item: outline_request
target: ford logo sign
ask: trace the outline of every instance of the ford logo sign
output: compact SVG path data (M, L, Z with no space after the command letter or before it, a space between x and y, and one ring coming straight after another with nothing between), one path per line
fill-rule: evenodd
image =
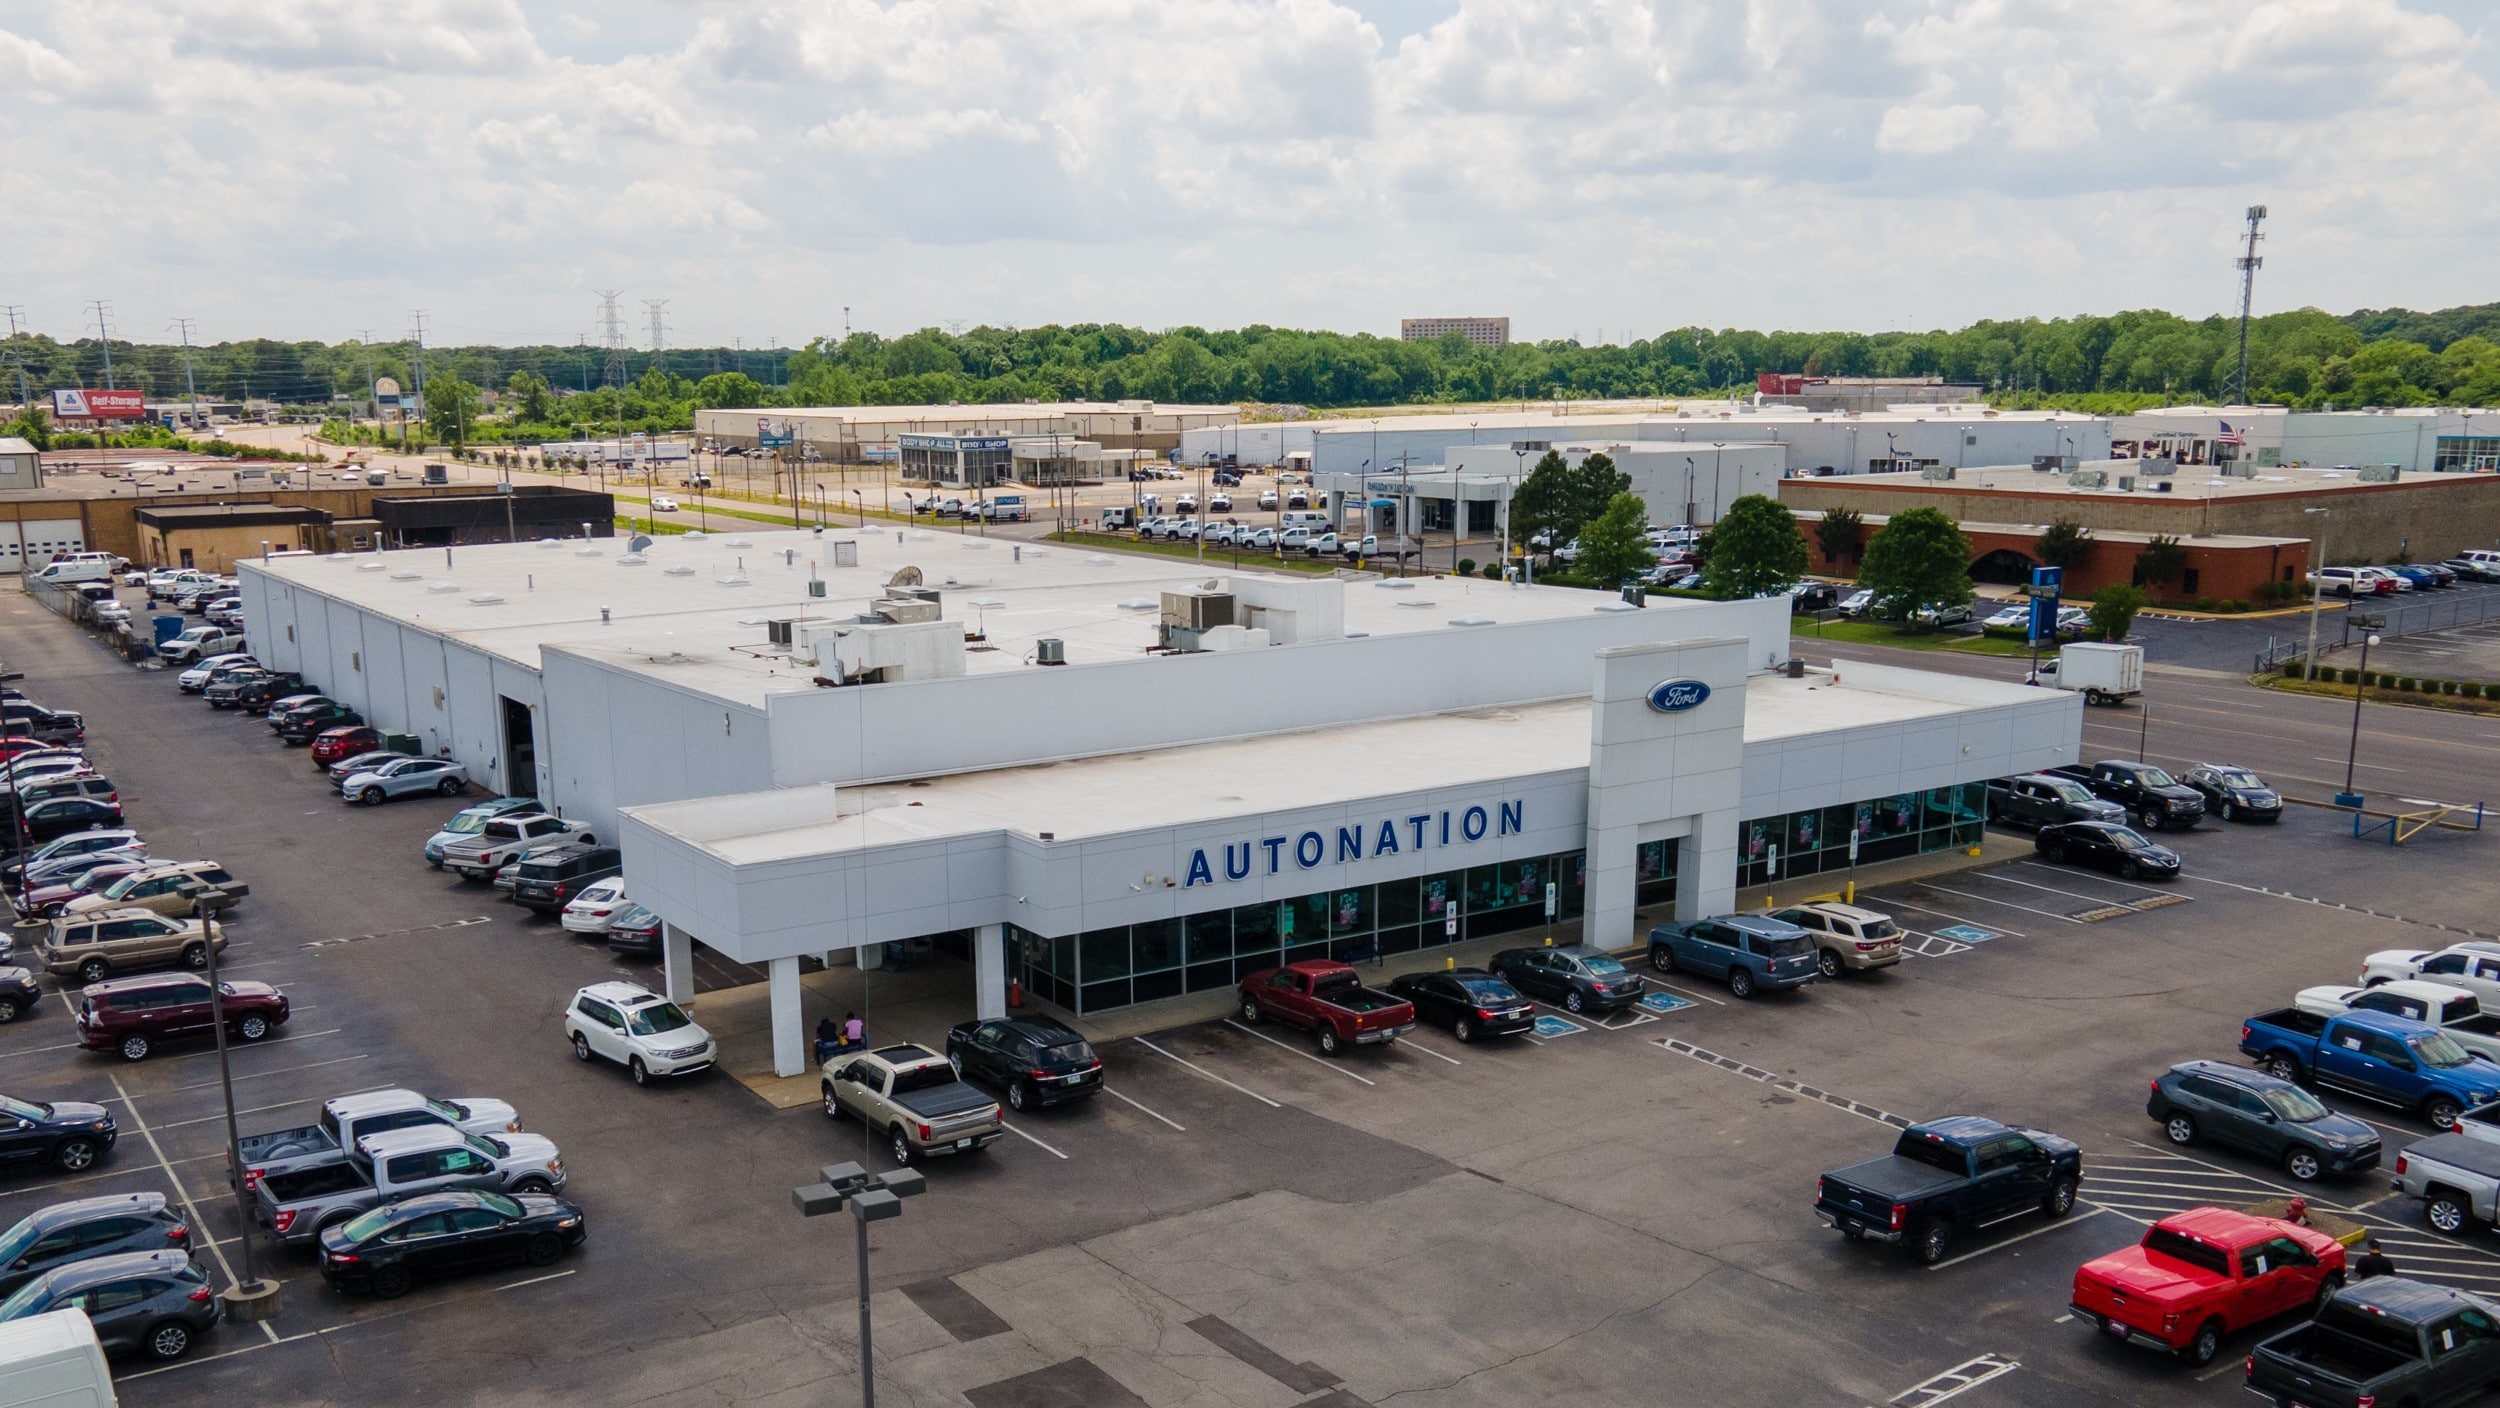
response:
M1663 713L1682 712L1696 707L1707 701L1711 693L1710 686L1698 680L1685 679L1660 682L1647 694L1647 702L1651 708Z

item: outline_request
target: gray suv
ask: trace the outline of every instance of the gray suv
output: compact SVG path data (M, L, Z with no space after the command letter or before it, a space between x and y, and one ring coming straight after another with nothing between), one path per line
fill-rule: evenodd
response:
M163 1251L113 1255L75 1262L39 1276L0 1303L0 1322L19 1320L57 1310L74 1309L85 1311L106 1353L139 1350L159 1360L175 1360L187 1353L197 1336L216 1324L221 1313L205 1275L183 1252Z
M2021 826L2032 829L2072 821L2103 821L2124 825L2128 818L2121 804L2096 797L2085 785L2072 779L2041 774L2029 774L1990 780L1986 785L1986 818L1990 823Z
M128 1252L189 1251L190 1230L181 1213L168 1209L164 1193L147 1192L84 1198L50 1205L30 1214L0 1236L0 1296L11 1294L41 1275L69 1264Z

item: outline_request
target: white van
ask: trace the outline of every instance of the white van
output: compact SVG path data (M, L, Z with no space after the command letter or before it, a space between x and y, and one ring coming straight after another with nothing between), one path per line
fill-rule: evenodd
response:
M1298 511L1288 510L1281 515L1280 526L1285 529L1303 528L1315 534L1326 531L1329 517L1324 513L1316 511Z
M105 1357L91 1322L84 1312L66 1309L0 1324L0 1405L38 1405L42 1408L114 1408L118 1403Z
M84 582L108 582L114 576L110 556L100 554L90 555L82 554L55 558L37 573L37 580L56 585Z

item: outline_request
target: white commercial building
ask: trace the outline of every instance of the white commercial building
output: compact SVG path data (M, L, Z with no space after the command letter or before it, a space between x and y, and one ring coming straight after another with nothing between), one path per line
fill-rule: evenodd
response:
M663 538L637 554L611 539L241 563L247 629L261 656L472 771L622 838L629 891L664 917L671 995L690 996L693 942L768 971L777 1070L805 1069L798 964L899 939L937 938L972 959L971 1009L996 1015L1011 977L1039 999L1079 1014L1231 985L1248 970L1318 954L1395 953L1576 918L1595 943L1633 943L1636 906L1695 915L1726 910L1739 886L1977 841L1986 777L2076 760L2081 704L2063 693L1877 666L1791 671L1785 602L1659 602L1640 609L1599 593L1478 581L1186 571L1172 561L911 531Z
M1186 431L1236 424L1241 412L1233 405L1186 405L1126 400L1104 402L1037 402L901 406L802 407L696 410L694 430L698 440L722 447L789 449L796 457L848 463L891 457L903 436L991 437L1058 436L1111 448L1177 450Z

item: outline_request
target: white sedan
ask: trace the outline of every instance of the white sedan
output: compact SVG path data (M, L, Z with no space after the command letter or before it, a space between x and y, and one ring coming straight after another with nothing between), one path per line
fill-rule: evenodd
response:
M2027 626L2030 611L2028 603L2018 602L2004 608L1985 618L1983 625L1992 628L2017 628Z
M662 495L656 495L650 499L650 507L653 512L660 513L674 513L679 511L679 504L673 498Z
M632 906L624 893L624 882L620 876L597 881L564 905L560 915L562 927L569 932L596 937L605 935L616 916Z

